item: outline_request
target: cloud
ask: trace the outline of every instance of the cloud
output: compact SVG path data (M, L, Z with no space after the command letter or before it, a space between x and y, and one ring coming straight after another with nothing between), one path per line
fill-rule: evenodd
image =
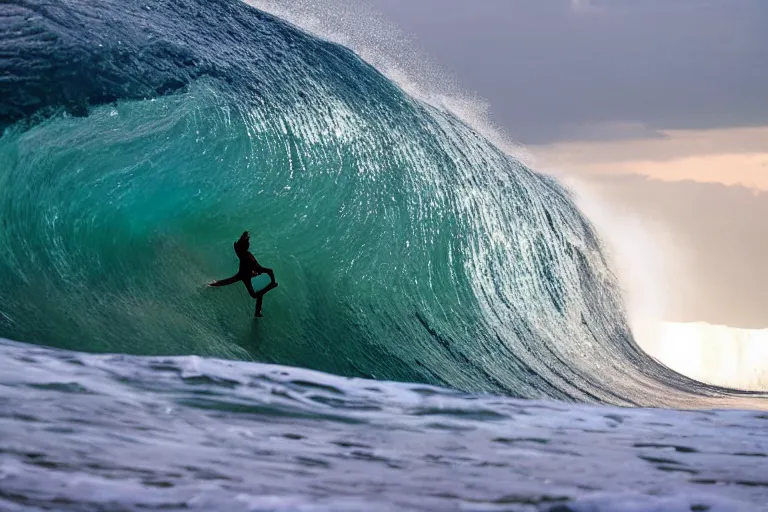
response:
M585 187L594 206L584 201L580 205L607 242L625 249L622 255L630 271L625 285L640 295L638 301L657 320L681 322L703 322L752 329L768 328L768 273L759 271L768 259L768 168L768 126L750 128L698 131L665 131L663 139L650 136L635 140L599 140L564 142L528 148L535 159L533 165L579 181Z
M563 140L571 142L586 141L602 141L635 140L662 139L669 138L664 132L650 128L641 123L631 122L603 122L584 125L566 125L560 130L559 135Z
M764 0L713 1L685 0L573 0L526 1L490 0L470 2L437 0L367 0L413 39L414 43L456 79L460 86L489 101L492 121L505 127L518 141L527 144L570 139L575 127L630 122L656 129L708 129L768 124L768 65L768 33L761 22L768 14L768 3Z
M641 250L651 255L660 251L666 261L673 264L664 277L666 282L655 283L666 290L664 320L687 322L703 321L716 324L755 329L768 327L768 273L760 271L768 260L768 239L765 221L768 217L768 193L745 187L689 181L666 182L639 176L599 176L591 179L601 198L650 225L658 225L663 229L664 239L672 244L662 245L652 243Z
M571 0L571 7L574 12L580 13L593 12L597 8L592 4L591 0Z
M768 192L768 147L765 143L768 138L768 126L700 131L681 130L659 131L645 131L632 125L608 125L598 128L596 134L613 131L618 139L633 133L640 134L639 138L629 140L603 140L572 141L530 147L532 153L538 157L536 165L554 170L594 176L641 175L661 181L690 181L728 185L738 185ZM588 135L591 130L582 130Z

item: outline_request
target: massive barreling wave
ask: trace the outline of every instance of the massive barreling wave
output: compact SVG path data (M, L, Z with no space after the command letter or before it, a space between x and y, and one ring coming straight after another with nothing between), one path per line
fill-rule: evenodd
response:
M472 391L621 404L681 403L727 392L690 381L662 367L636 348L626 322L619 292L593 229L558 183L523 166L453 115L414 99L346 48L315 37L236 0L134 2L65 0L55 3L29 0L0 5L2 48L0 56L0 260L0 337L85 351L145 354L194 354L282 363L346 375L437 384ZM253 250L262 263L274 268L281 286L265 298L265 318L251 322L253 303L243 287L207 289L208 280L230 276L237 267L231 244L245 228L251 230Z

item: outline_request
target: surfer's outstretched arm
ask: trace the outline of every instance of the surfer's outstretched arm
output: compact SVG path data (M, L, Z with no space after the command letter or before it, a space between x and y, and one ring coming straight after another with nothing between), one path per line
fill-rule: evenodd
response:
M241 278L237 273L236 275L226 279L214 281L208 284L213 287L218 287L227 286L235 283L241 280Z

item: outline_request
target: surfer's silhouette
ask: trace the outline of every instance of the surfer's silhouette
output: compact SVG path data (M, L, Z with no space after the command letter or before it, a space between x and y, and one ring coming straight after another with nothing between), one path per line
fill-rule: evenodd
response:
M230 285L242 281L249 293L257 301L254 317L261 317L262 303L264 294L278 286L272 269L261 266L253 255L249 250L250 244L250 235L246 230L237 242L234 243L234 250L240 261L239 266L239 271L232 277L225 279L211 282L208 286L217 287ZM261 291L255 292L251 282L252 278L261 274L266 274L271 278L271 283Z

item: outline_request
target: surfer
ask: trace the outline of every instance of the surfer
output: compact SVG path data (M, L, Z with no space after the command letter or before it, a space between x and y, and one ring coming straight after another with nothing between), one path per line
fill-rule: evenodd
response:
M240 261L238 273L233 276L226 279L214 281L208 284L212 287L222 287L242 281L249 293L257 301L254 317L261 317L262 305L264 294L278 286L272 269L261 266L253 255L249 250L250 244L250 235L246 230L237 242L234 243L234 250ZM251 282L252 278L262 274L267 274L271 280L270 284L258 292L255 292Z

